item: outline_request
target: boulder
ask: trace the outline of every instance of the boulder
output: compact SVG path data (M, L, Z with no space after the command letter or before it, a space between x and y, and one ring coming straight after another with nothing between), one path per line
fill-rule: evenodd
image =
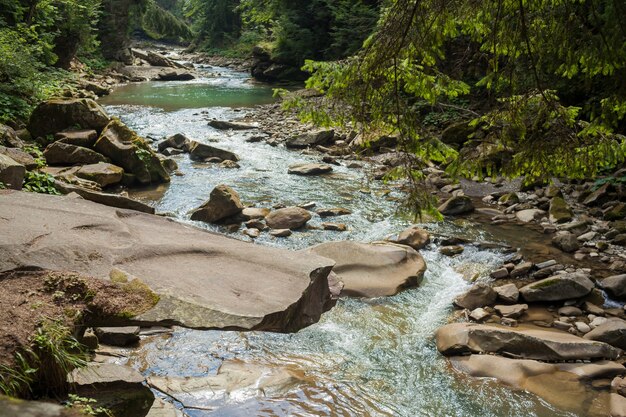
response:
M488 306L495 303L498 294L488 285L484 283L476 283L465 293L455 298L454 303L457 307L472 310L476 309L476 308Z
M446 356L474 353L490 353L514 355L524 359L531 359L547 361L560 361L609 359L614 360L620 356L620 350L605 343L587 340L570 334L558 331L531 329L515 329L501 326L483 325L468 323L455 323L444 326L437 330L436 335L437 349Z
M78 198L3 190L0 200L0 218L2 222L2 243L0 247L0 271L29 267L56 270L68 270L107 280L113 268L117 268L138 279L159 297L153 309L131 319L134 325L179 325L197 329L262 330L281 332L293 332L317 322L332 300L329 288L328 277L334 263L328 259L310 254L305 257L296 252L247 243L175 222L164 217L108 207ZM128 321L121 316L119 325L128 325Z
M626 299L626 274L622 275L617 275L608 277L603 279L599 281L599 285L612 297L619 299Z
M241 213L242 217L246 220L259 219L264 219L271 211L271 210L267 208L262 208L248 207L243 209Z
M159 72L155 80L160 81L187 81L195 79L195 77L189 70L175 69L167 70L163 70Z
M311 253L331 259L336 262L333 270L344 284L341 296L364 297L370 298L395 295L404 289L418 286L422 281L426 268L425 260L414 250L406 246L386 243L369 244L350 241L340 241L320 244L305 250L307 254Z
M191 159L198 161L203 161L209 158L219 158L220 160L224 160L239 161L240 159L235 153L217 148L212 146L201 143L195 141L191 141L188 147Z
M611 184L607 182L600 187L596 190L591 193L583 202L583 204L590 206L602 205L610 200L610 196L609 189L611 186Z
M474 206L472 201L469 197L465 196L454 196L449 199L439 206L438 210L441 214L446 215L458 215L470 213L474 211Z
M6 125L0 124L0 146L4 146L10 148L24 148L24 143L18 136L14 129Z
M0 153L0 183L2 183L9 188L19 190L21 190L23 185L26 168L8 156Z
M406 245L411 247L416 250L422 249L430 242L430 238L429 234L426 230L422 229L417 226L412 226L402 231L394 241L396 243Z
M626 321L616 318L608 320L594 329L584 335L585 339L593 340L603 342L626 351Z
M334 130L318 130L306 133L290 138L286 142L286 146L289 148L304 148L317 145L324 145L332 141L335 135Z
M97 407L103 407L108 409L117 417L127 417L146 416L154 401L154 395L149 387L145 386L143 376L132 368L109 363L95 364L73 370L68 376L68 380L72 385L73 391L81 397L92 398L96 400Z
M333 168L329 165L325 164L310 163L308 164L297 164L289 166L288 173L291 174L305 176L310 176L324 174L332 172Z
M93 147L98 137L98 132L92 129L84 129L82 130L69 130L61 132L55 134L55 140L67 144L89 148Z
M573 214L571 209L568 205L566 201L561 197L554 197L551 201L549 209L549 219L551 223L559 224L568 222L573 219Z
M546 213L542 210L538 209L527 209L525 210L521 210L516 213L516 216L518 220L524 223L528 223L539 219Z
M516 303L519 298L519 291L515 284L508 284L492 288L496 293L499 299L508 303Z
M594 288L594 284L585 273L578 272L557 275L541 280L525 286L519 290L521 295L525 301L530 302L556 301L574 299L583 297L590 293Z
M580 244L575 234L567 231L560 231L552 238L552 244L556 247L567 253L571 253L575 252L580 248Z
M238 193L230 187L226 185L217 185L212 191L209 199L201 206L192 212L191 217L192 220L201 221L208 223L214 223L224 219L238 214L243 210L243 206L240 200Z
M625 218L626 216L626 204L622 203L617 203L612 207L604 213L604 219L609 220L620 220Z
M16 162L22 165L28 170L33 170L37 168L38 164L34 157L28 153L20 149L16 148L12 148L0 146L0 154L7 156L12 159Z
M141 184L169 182L170 178L157 155L146 141L125 125L119 119L113 119L104 129L101 135L94 146L95 150L109 158L116 165L124 169L125 172L134 176L135 180Z
M100 162L101 163L86 165L82 166L74 175L78 177L98 183L103 188L110 185L116 184L122 181L124 172L123 169L113 164Z
M127 326L123 327L101 327L95 328L95 333L100 343L111 346L124 347L136 344L140 340L139 336L140 328L137 326Z
M59 165L63 166L85 164L95 164L99 162L106 162L107 158L103 155L90 149L82 147L59 142L55 142L46 147L43 153L46 160L49 165Z
M81 99L54 99L44 102L37 106L31 115L28 125L28 130L34 138L47 136L70 128L93 129L99 132L109 123L109 117L105 112L102 107L93 100L83 98Z
M179 68L183 69L185 66L160 54L156 53L152 51L145 51L133 48L131 51L132 55L145 61L151 66L162 67Z
M297 207L288 207L273 211L265 218L268 226L273 229L289 229L293 230L298 229L305 225L311 218L311 214L307 210Z
M169 137L157 145L158 152L162 152L168 148L172 148L184 151L188 150L189 146L192 141L184 135L179 133Z
M211 120L208 124L212 127L219 130L249 130L256 129L257 126L250 124L238 122L223 121L217 120Z

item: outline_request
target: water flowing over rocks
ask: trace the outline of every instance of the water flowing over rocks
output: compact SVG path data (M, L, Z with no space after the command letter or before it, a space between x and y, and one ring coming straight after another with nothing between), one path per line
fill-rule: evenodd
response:
M332 305L327 277L333 265L333 261L313 255L304 258L296 253L248 244L179 224L167 219L132 211L119 210L79 199L0 190L0 216L3 222L0 249L0 270L5 271L20 267L36 267L55 270L71 270L106 279L114 268L120 269L138 278L160 296L159 301L153 309L133 319L138 322L176 324L194 328L220 328L253 330L294 331L316 322L324 311Z
M341 296L364 297L370 298L395 295L404 289L418 286L422 280L427 267L423 258L413 249L407 246L384 243L371 244L346 241L324 243L305 250L307 254L311 253L332 259L337 264L332 268L344 285Z

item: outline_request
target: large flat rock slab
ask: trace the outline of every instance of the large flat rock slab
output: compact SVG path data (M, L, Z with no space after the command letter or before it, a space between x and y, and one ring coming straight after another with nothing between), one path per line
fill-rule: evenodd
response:
M332 304L327 277L335 262L322 257L250 244L181 224L163 217L105 206L79 198L51 196L13 191L0 191L0 271L26 267L74 271L99 278L108 279L112 271L120 270L141 280L161 297L153 309L133 320L140 323L176 324L191 328L294 331L314 323Z
M519 358L549 361L556 361L616 359L620 356L621 350L602 342L593 341L563 332L549 330L508 328L503 326L473 324L469 323L454 323L442 327L436 333L437 348L443 354L449 356L473 353L495 353L511 355Z

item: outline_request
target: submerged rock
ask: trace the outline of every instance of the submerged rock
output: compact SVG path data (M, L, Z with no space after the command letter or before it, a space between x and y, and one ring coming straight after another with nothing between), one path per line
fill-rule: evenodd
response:
M559 361L605 359L613 360L619 357L621 351L605 343L587 340L564 332L545 330L526 329L522 330L498 326L480 325L469 323L455 323L441 327L436 333L437 349L446 356L473 353L499 353L517 356L521 358L549 361Z
M227 185L218 185L211 192L209 200L197 209L192 212L191 217L192 220L201 221L209 223L214 223L224 219L238 214L243 210L243 206L240 200L237 192Z
M2 228L3 243L0 247L0 271L29 266L54 270L69 270L107 280L112 269L117 268L139 279L160 298L152 309L133 319L134 324L176 324L192 328L215 329L267 330L285 332L296 331L318 321L321 314L332 305L328 277L334 263L329 259L309 254L305 257L300 253L246 243L171 221L167 218L104 206L81 199L4 190L0 203L0 218L7 219Z
M307 253L311 253L331 259L337 263L332 269L344 284L341 296L364 297L368 298L394 295L404 289L418 286L421 282L426 269L426 263L419 253L408 246L383 243L372 244L349 241L342 241L338 242L329 242L314 246L304 251Z
M312 163L310 164L299 164L291 165L288 170L288 174L292 174L306 176L318 175L332 172L333 168L329 165L325 164L318 164Z
M92 99L53 99L42 103L35 108L29 120L28 126L28 130L34 138L43 137L63 131L70 128L92 129L99 132L109 123L110 119L102 107Z

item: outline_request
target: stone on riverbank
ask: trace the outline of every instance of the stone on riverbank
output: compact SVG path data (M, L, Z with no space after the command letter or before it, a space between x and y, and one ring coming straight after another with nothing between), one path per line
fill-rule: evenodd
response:
M454 196L449 199L439 206L438 210L441 214L446 215L458 215L470 213L474 211L474 206L472 201L469 197L465 196Z
M7 156L12 159L19 164L24 166L28 170L32 170L37 168L38 164L36 160L28 153L20 149L14 148L5 147L0 145L0 154Z
M396 243L409 246L416 250L422 249L430 242L430 238L429 233L425 230L417 226L412 226L400 232L396 239L391 241Z
M306 224L311 218L311 214L306 210L299 207L288 207L273 211L265 218L268 226L273 229L288 229L295 230L300 228Z
M95 150L107 157L116 165L124 169L125 172L133 175L137 182L144 184L169 182L170 178L157 155L151 148L148 143L125 125L118 119L113 119L104 129L101 135L94 146Z
M169 137L158 144L157 148L159 152L162 152L168 148L172 148L177 149L183 151L188 151L189 146L192 141L184 135L179 133Z
M188 146L189 151L191 159L197 161L204 161L209 158L218 158L223 161L224 160L239 161L240 159L235 153L217 148L212 146L208 145L195 141L191 141Z
M77 197L100 204L112 207L137 211L150 214L154 214L155 210L153 207L139 201L120 195L107 193L91 190L81 187L65 183L57 180L55 183L55 188L63 194L69 194L74 193L73 196Z
M311 132L306 133L287 139L286 144L287 148L305 148L311 146L320 145L324 145L331 141L334 138L335 134L334 130L318 130Z
M8 156L0 153L0 182L9 188L21 191L26 171L26 168Z
M465 293L455 298L454 303L457 307L472 310L476 309L476 308L488 306L494 304L498 295L490 286L481 282L475 284Z
M556 331L528 329L521 330L498 326L480 325L469 323L454 323L442 327L436 331L437 349L446 356L473 353L500 353L519 356L520 358L550 361L589 360L596 359L616 359L622 351L605 343L587 340L567 333Z
M574 299L583 297L590 293L594 287L594 284L585 273L579 272L556 275L533 283L525 286L519 290L521 295L525 301L530 302L556 301Z
M256 129L257 126L250 124L238 122L223 121L217 120L212 120L207 124L215 129L222 130L249 130Z
M295 331L314 323L331 304L328 275L334 265L331 260L312 255L304 257L299 253L246 243L184 225L163 217L107 207L80 199L1 190L0 207L3 241L0 247L0 271L29 266L55 270L70 270L107 280L112 269L116 268L138 278L160 297L156 307L133 319L138 323L157 324L177 324L191 328L212 329L270 330L284 332ZM122 319L120 325L128 323Z
M626 322L618 318L612 318L584 335L585 339L593 340L603 342L624 350L626 350Z
M100 343L111 346L126 347L138 343L140 339L139 336L140 328L137 326L126 326L122 327L99 327L95 329L95 333Z
M568 205L566 201L561 197L554 197L551 201L549 209L549 219L551 223L559 224L568 222L573 219L573 214L571 209Z
M89 148L93 147L98 137L98 132L92 129L84 129L82 130L68 130L61 132L55 133L55 140L62 143Z
M47 136L71 128L92 129L99 132L108 124L110 120L108 116L101 106L93 100L89 99L53 99L42 103L36 107L31 116L28 125L28 130L34 138Z
M560 231L552 238L552 244L556 247L567 253L572 253L576 251L580 248L580 244L577 238L573 233L566 231Z
M77 177L96 182L103 188L110 185L116 184L122 181L124 172L122 168L112 164L101 162L96 164L84 165L77 170L75 174Z
M332 269L344 284L341 296L364 297L370 298L394 295L404 289L417 286L421 283L426 269L425 261L416 251L408 246L382 243L371 244L349 241L342 241L338 242L329 242L314 246L305 250L307 254L311 253L331 259L337 263Z
M143 385L144 379L140 373L129 367L106 363L101 364L91 364L83 368L76 369L69 374L68 380L72 385L73 391L81 397L92 398L97 401L97 406L107 408L117 417L133 417L146 415L154 401L154 395L148 386Z
M107 158L103 155L90 149L83 147L60 142L54 142L45 149L43 153L47 163L50 165L60 165L62 166L84 164L95 164L101 162L108 162Z
M0 124L0 146L4 146L10 148L24 148L24 143L18 136L14 129L6 125Z
M612 297L619 299L626 299L626 274L621 275L617 275L608 277L603 279L599 281L599 285Z
M230 187L222 184L215 187L211 192L209 200L197 209L192 212L191 216L191 220L201 221L209 223L215 223L226 218L239 214L243 210L243 206L240 200L238 193Z

